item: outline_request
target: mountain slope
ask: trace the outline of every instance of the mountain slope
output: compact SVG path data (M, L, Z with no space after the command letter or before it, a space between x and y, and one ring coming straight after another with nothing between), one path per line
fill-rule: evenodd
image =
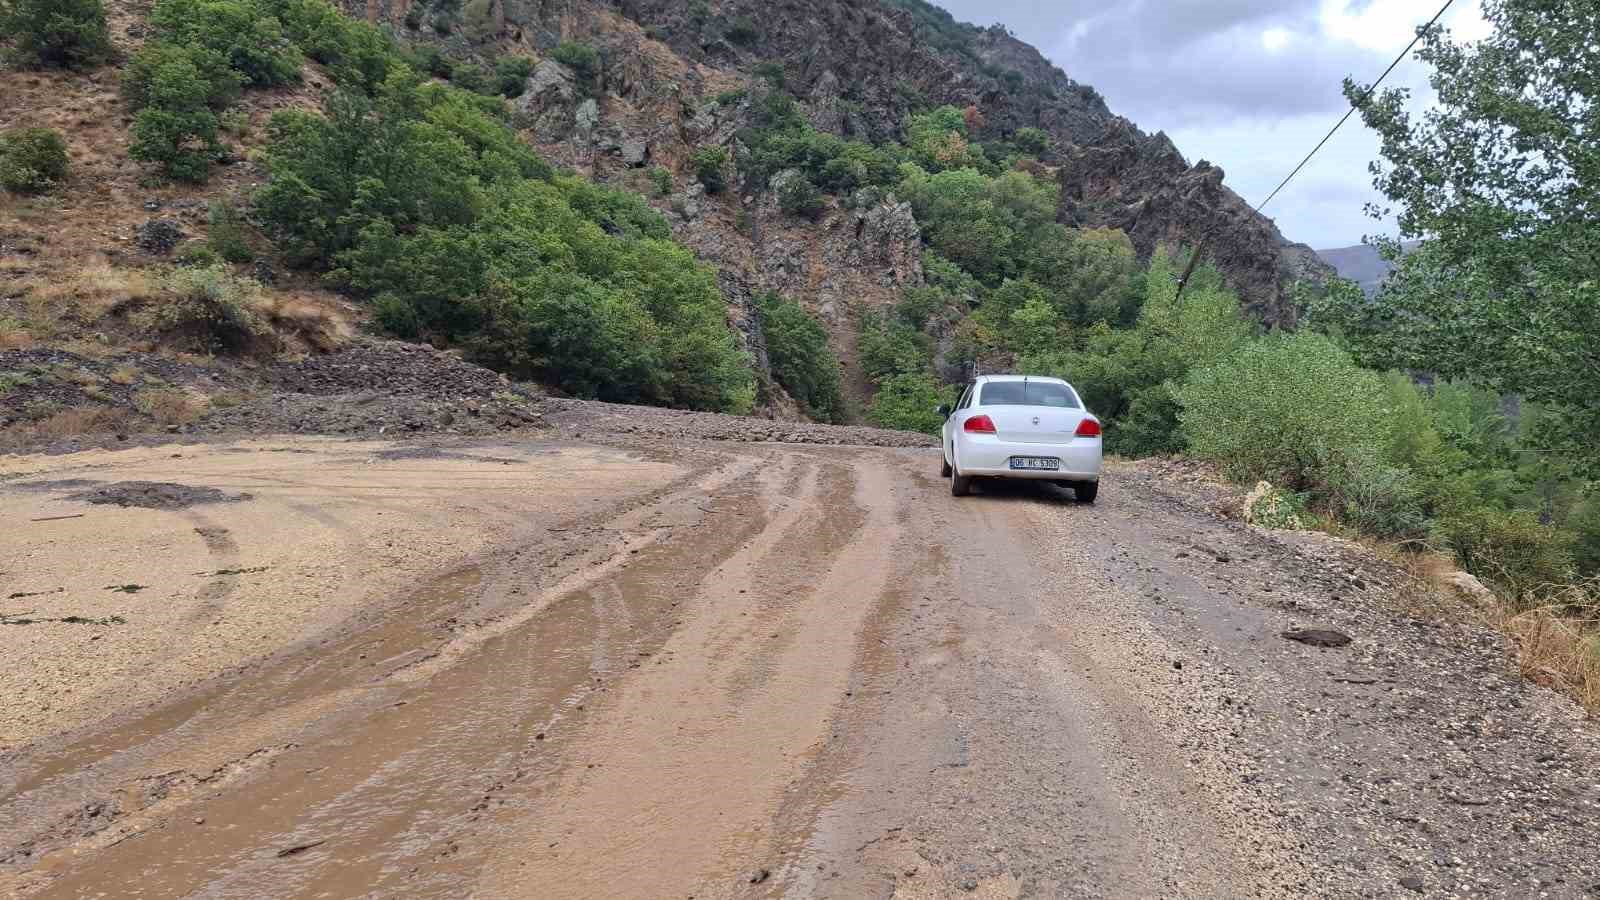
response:
M1005 29L964 26L919 0L842 0L773 4L755 0L684 3L677 0L616 0L612 4L504 2L502 38L546 53L563 39L582 39L599 47L608 67L597 104L594 147L610 147L624 165L684 159L692 147L730 141L738 126L721 110L706 112L717 93L746 86L758 66L781 66L784 87L801 100L813 124L822 130L875 142L899 139L909 113L943 104L975 110L976 140L1005 140L1024 127L1047 131L1053 146L1041 156L1063 185L1059 221L1076 226L1122 228L1145 257L1159 245L1194 245L1209 233L1212 256L1252 310L1270 325L1292 325L1296 318L1288 288L1296 279L1324 279L1332 272L1309 247L1288 242L1275 226L1222 184L1223 170L1202 161L1192 166L1163 133L1149 134L1112 112L1093 88L1075 81ZM574 157L589 151L557 117L542 110L537 132L569 143ZM594 165L602 175L609 161L600 158Z

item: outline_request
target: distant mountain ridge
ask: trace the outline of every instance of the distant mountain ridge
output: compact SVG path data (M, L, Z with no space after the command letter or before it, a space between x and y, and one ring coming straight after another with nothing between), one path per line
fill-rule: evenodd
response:
M1382 258L1377 247L1365 244L1347 247L1318 250L1317 254L1326 263L1334 268L1340 277L1357 282L1368 296L1373 296L1393 268L1392 262ZM1404 252L1413 252L1421 243L1416 241L1403 244Z

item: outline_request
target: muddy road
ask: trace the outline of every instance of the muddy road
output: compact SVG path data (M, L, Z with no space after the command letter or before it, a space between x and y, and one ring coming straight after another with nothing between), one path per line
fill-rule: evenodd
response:
M0 722L0 895L33 897L1135 897L1600 896L1600 741L1569 703L1518 678L1497 638L1445 611L1418 611L1389 569L1354 546L1321 536L1260 533L1218 516L1208 489L1148 467L1116 466L1097 507L1076 506L1067 491L1026 487L951 499L933 449L716 441L591 418L544 437L429 446L295 441L157 448L0 461L5 552L0 567L7 614L30 613L33 624L0 626L7 661ZM213 489L225 497L124 505L90 500L142 480ZM1281 636L1299 626L1340 629L1353 643L1318 649Z

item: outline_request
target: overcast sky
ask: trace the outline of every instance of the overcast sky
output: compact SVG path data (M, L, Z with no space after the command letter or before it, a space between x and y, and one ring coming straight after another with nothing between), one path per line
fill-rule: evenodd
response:
M1114 112L1130 118L1147 132L1166 131L1191 163L1206 158L1226 171L1226 182L1252 204L1260 203L1348 108L1339 87L1346 74L1364 83L1375 79L1441 5L1443 0L935 0L960 20L985 25L1001 22L1076 79L1098 89ZM1377 141L1354 117L1264 212L1276 220L1287 237L1321 249L1359 243L1363 235L1388 228L1364 215L1364 203L1377 199L1366 164L1377 156ZM1458 0L1444 21L1459 38L1481 38L1486 31L1476 0ZM1416 87L1425 103L1427 68L1408 58L1385 85Z

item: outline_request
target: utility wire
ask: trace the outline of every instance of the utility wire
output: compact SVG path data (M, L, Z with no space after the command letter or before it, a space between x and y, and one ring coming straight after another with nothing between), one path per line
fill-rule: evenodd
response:
M1304 168L1356 111L1370 99L1381 84L1411 52L1424 35L1437 23L1453 4L1455 0L1447 0L1427 24L1418 30L1410 43L1391 63L1373 84L1368 87L1358 102L1354 103L1351 107L1307 155L1260 204L1253 208L1259 214ZM1180 301L1196 266L1215 229L1213 224L1203 235L1177 285L1175 300Z
M1310 161L1359 108L1370 99L1378 87L1410 53L1421 39L1442 17L1453 4L1454 0L1447 0L1431 20L1423 27L1418 30L1410 43L1395 59L1373 84L1369 86L1359 101L1353 105L1312 150L1255 210L1259 213Z

